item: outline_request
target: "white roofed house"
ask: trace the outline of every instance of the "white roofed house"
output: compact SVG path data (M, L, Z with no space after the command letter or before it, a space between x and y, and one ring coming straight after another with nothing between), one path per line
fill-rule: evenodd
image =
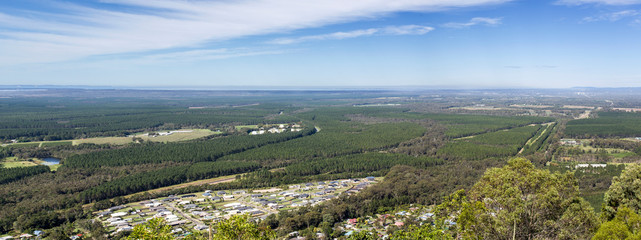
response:
M604 168L608 165L606 164L578 164L574 167L578 169L579 168L584 168L591 167L596 168L594 167Z
M111 217L120 217L128 215L128 212L126 211L122 212L113 213L112 212Z
M204 225L196 225L194 228L194 229L199 231L203 230L208 229L208 227Z
M144 205L147 207L157 207L161 205L161 203L159 202L151 202L153 203L148 203Z
M242 205L241 203L236 202L234 203L225 204L224 206L226 208L234 208Z

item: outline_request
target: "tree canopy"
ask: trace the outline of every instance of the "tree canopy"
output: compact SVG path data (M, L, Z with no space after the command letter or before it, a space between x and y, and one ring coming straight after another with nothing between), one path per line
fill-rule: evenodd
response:
M637 213L641 212L641 195L638 194L641 192L641 165L635 164L627 166L626 168L619 177L614 177L611 185L604 197L604 204L602 208L602 218L605 220L612 220L615 216L618 209L623 206L627 207Z
M257 223L250 221L249 215L235 215L228 219L219 222L213 227L216 232L212 235L212 239L217 240L264 240L275 239L276 237L275 233L268 228L259 227Z
M533 164L523 158L515 158L508 161L507 165L501 168L488 169L481 179L475 184L469 192L459 191L453 194L442 204L437 207L437 213L442 222L451 222L454 235L468 239L585 239L590 237L598 226L598 220L594 213L592 208L586 201L579 197L578 185L572 174L551 173L546 170L536 169Z

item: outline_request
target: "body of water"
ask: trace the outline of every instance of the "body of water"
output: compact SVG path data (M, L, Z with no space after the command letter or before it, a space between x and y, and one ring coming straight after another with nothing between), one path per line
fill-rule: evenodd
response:
M45 158L44 157L43 162L44 160L43 165L47 165L48 166L58 164L60 163L60 159L54 158Z

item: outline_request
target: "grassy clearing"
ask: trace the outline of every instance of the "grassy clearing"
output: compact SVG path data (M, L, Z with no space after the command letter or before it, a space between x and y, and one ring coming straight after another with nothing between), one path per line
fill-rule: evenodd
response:
M237 130L246 129L253 129L258 128L258 125L238 125L240 126L235 126L236 131Z
M29 161L13 161L11 162L4 162L0 163L0 166L4 168L8 168L23 167L35 166L39 164L37 164Z
M212 131L208 129L187 129L193 132L177 132L170 135L164 136L152 137L144 136L140 136L143 140L147 141L160 142L171 142L191 140L209 136L217 134L222 134L222 132L216 131Z
M73 140L73 145L77 145L85 143L102 144L122 145L130 143L134 142L133 141L131 137L101 137L99 138L93 138L83 139Z
M628 153L632 155L634 155L634 153L630 151L622 149L614 148L597 148L587 145L580 145L579 148L587 152L595 152L598 150L604 150L608 152L610 154L624 154Z
M28 160L19 160L15 157L7 157L9 158L1 159L0 162L0 167L5 168L25 167L29 167L34 166L43 165L44 161L36 158ZM52 165L48 167L53 171L56 171L61 165L59 164L55 164L57 165Z
M6 168L25 167L34 166L38 165L38 163L31 161L27 161L19 160L15 157L7 157L9 158L2 159L0 162L0 167Z
M25 143L17 143L6 145L8 146L17 148L28 147L38 147L40 144L40 142L27 142Z
M40 142L42 143L38 146L41 147L51 147L65 145L72 145L72 141L51 141L49 142Z
M122 145L133 143L133 137L99 137L95 138L79 139L74 140L52 141L44 141L21 143L8 144L7 147L19 148L26 147L51 147L65 145L77 145L85 143L101 144ZM146 141L161 142L171 142L191 140L218 134L222 134L222 132L216 131L212 131L208 129L184 129L178 131L191 131L189 132L175 132L170 135L153 137L147 136L142 133L134 135Z
M146 141L161 142L173 142L191 140L217 134L221 134L221 132L215 132L208 129L186 129L185 131L192 131L190 132L176 132L170 135L152 137L141 134L134 135ZM133 143L133 137L101 137L99 138L93 138L73 140L73 145L78 145L84 143L102 144L123 145Z
M48 167L52 170L50 171L57 171L57 169L62 165L60 164L56 164L55 165L51 165Z

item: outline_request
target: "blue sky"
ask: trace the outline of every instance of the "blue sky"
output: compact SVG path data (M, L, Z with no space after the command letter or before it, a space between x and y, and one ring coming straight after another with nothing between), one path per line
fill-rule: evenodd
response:
M304 87L313 86L414 86L460 88L560 88L578 86L611 87L641 87L641 0L313 0L65 0L2 0L0 4L0 84L50 85L143 86L203 86L207 87L240 86Z

